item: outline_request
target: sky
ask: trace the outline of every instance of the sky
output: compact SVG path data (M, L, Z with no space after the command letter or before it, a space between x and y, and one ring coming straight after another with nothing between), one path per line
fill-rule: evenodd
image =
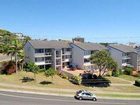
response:
M28 35L33 39L47 39L51 40L58 39L63 39L70 40L75 37L79 36L80 37L84 37L86 41L91 42L113 42L124 43L133 42L140 43L140 0L0 0L0 29L4 29L8 30L12 32L20 32L26 35Z

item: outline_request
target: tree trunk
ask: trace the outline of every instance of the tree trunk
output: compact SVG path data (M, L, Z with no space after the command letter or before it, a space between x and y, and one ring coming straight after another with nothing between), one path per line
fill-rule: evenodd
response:
M23 72L23 61L22 63L22 67L21 68Z
M11 55L11 62L12 60L12 53Z
M17 72L17 51L15 54L15 58L16 66L16 74Z
M36 74L34 72L34 79L36 83Z
M101 74L101 71L103 70L99 69L99 76L103 76Z

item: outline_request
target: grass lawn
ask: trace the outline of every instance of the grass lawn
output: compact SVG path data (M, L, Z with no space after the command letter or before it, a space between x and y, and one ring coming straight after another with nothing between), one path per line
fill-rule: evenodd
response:
M121 75L118 77L126 80L131 81L132 81L132 82L139 78L140 78L140 77L136 77L128 75Z
M118 78L119 77L105 77L108 78L111 82L112 83L125 84L130 84L130 82L128 81L123 80Z
M35 83L35 81L26 82L22 82L23 77L28 77L32 78L34 77L33 73L31 73L22 71L17 74L7 75L0 75L0 84L6 84L10 85L10 89L14 88L22 90L30 90L42 92L59 93L70 94L74 94L76 90L83 89L89 90L94 92L98 94L100 96L105 95L105 97L108 93L108 96L111 96L113 92L113 97L115 97L115 93L117 93L118 92L127 94L128 93L136 93L136 96L134 97L140 97L138 94L139 92L140 94L140 87L136 87L136 86L130 84L128 80L128 82L121 79L118 79L118 77L108 77L106 78L110 79L112 84L123 84L122 86L120 85L112 85L109 87L88 87L80 85L81 86L73 84L67 80L60 77L56 75L53 79L50 77L46 78L44 74L42 73L40 73L36 75L37 79ZM0 85L0 88L4 88L4 89L8 88L8 86ZM13 85L17 85L19 87L15 87L11 85ZM54 90L50 90L53 89L54 87ZM130 96L131 95L127 96L130 97ZM126 83L126 87L125 85ZM65 91L66 90L68 91Z
M23 77L27 77L34 78L34 74L29 72L28 73L23 71L21 72L17 73L19 74L5 75L0 75L0 83L4 83L13 84L24 86L34 86L47 88L45 87L54 88L61 88L72 89L70 88L74 89L85 88L87 87L72 84L72 83L65 79L63 79L60 77L56 75L55 74L54 78L48 77L47 79L43 73L40 73L36 75L36 82L34 81L26 82L22 82Z

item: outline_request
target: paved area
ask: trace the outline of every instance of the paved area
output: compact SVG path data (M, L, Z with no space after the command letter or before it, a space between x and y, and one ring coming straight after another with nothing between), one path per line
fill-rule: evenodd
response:
M6 92L0 91L0 105L94 105L92 104L97 105L140 105L140 100L125 100L109 99L97 99L99 100L95 102L93 101L88 101L84 100L80 101L75 99L72 97L67 97L57 96L41 95L29 94L14 92Z
M79 69L72 70L70 69L63 69L63 71L68 73L71 74L78 76L81 74L85 73L86 72L91 72L94 74L99 75L99 74L98 70L96 70L93 72L94 71L90 71Z

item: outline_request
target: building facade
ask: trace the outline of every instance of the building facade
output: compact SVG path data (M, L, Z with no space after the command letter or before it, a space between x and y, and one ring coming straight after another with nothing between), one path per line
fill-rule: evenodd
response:
M50 67L52 67L56 69L61 70L61 69L66 67L70 64L72 59L71 55L72 50L69 44L69 42L59 41L49 41L33 40L35 41L31 41L27 42L24 48L25 54L26 55L25 58L25 62L31 61L33 62L41 68L48 69Z
M133 68L138 69L138 64L137 59L138 61L138 55L136 50L132 47L126 45L118 44L113 44L115 45L110 45L109 44L108 49L110 53L112 58L118 63L118 67L121 68L125 66L135 67Z
M81 69L92 70L96 69L95 68L95 67L92 63L91 65L90 58L91 54L93 54L97 51L103 50L107 50L105 49L107 48L99 44L94 43L78 42L74 43L66 41L49 41L33 40L26 43L24 48L25 54L25 62L32 61L41 68L48 69L46 68L52 67L58 70L63 70L61 69L67 68L71 65L73 65Z
M77 43L71 43L72 49L72 63L74 64L79 68L81 68L85 70L95 70L96 68L96 66L90 62L90 59L91 55L95 53L96 51L107 50L107 48L102 45L95 43L90 43L84 42L86 43L75 42Z

